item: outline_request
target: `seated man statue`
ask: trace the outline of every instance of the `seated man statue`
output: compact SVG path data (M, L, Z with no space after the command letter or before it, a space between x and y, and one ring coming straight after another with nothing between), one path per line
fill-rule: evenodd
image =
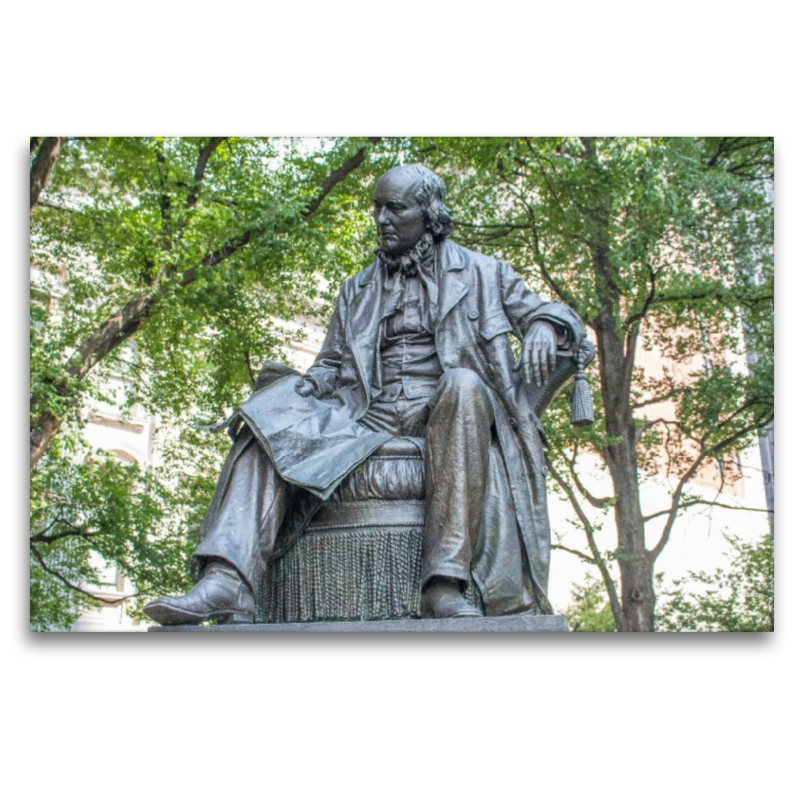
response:
M267 564L279 541L286 513L305 496L325 500L343 480L393 437L411 438L423 453L425 473L424 525L422 543L422 613L438 618L481 615L463 595L471 579L479 589L486 614L553 613L545 596L550 547L541 425L533 410L529 389L544 384L555 366L557 349L576 348L586 335L577 314L561 304L543 301L505 264L450 242L452 222L444 201L444 181L422 165L394 167L379 179L374 194L374 216L380 244L373 264L344 283L323 347L306 376L285 375L259 390L237 411L233 447L221 476L193 560L194 588L182 597L155 599L144 611L161 624L253 622L256 596ZM523 341L519 360L514 364L507 333Z

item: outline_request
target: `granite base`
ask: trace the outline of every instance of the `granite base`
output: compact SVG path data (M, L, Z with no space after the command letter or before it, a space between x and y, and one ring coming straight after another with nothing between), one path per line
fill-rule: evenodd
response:
M159 633L259 633L263 634L286 633L545 633L568 632L565 616L557 615L480 617L453 619L410 619L375 621L343 621L296 623L158 626L150 627L148 632Z

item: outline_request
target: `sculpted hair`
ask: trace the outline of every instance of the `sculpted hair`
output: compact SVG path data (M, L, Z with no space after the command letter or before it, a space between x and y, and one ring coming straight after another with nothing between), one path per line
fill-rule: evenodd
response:
M410 172L420 180L420 186L415 197L423 209L428 229L436 242L443 241L451 235L453 225L449 209L444 205L445 185L442 179L428 168L418 164L404 165L398 169Z

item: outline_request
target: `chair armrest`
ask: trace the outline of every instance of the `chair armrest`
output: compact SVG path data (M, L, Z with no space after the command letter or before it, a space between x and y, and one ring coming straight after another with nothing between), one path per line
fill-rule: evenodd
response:
M556 357L556 367L551 373L546 383L538 387L532 384L528 386L532 403L537 417L541 419L558 393L573 380L578 371L577 356L578 349L581 351L585 365L589 364L595 357L596 350L592 342L587 339L583 339L579 347L566 350L558 350Z

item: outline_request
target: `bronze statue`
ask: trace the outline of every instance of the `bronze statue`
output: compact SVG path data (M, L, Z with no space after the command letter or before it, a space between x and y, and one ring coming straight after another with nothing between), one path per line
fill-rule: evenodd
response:
M320 504L382 447L400 438L413 443L424 461L424 526L422 536L422 613L437 618L525 613L553 613L546 596L551 539L546 504L543 435L532 394L552 377L558 350L578 351L586 331L573 310L532 293L508 265L458 246L449 239L453 223L444 202L444 182L426 167L411 165L393 168L377 182L373 209L380 244L373 264L344 283L322 350L306 374L263 374L258 390L237 412L230 428L235 441L219 481L192 564L197 585L183 597L156 599L144 609L161 624L253 622L261 579L282 538L299 535ZM507 337L510 332L522 341L522 354L515 365ZM463 595L471 583L480 592L480 609Z

